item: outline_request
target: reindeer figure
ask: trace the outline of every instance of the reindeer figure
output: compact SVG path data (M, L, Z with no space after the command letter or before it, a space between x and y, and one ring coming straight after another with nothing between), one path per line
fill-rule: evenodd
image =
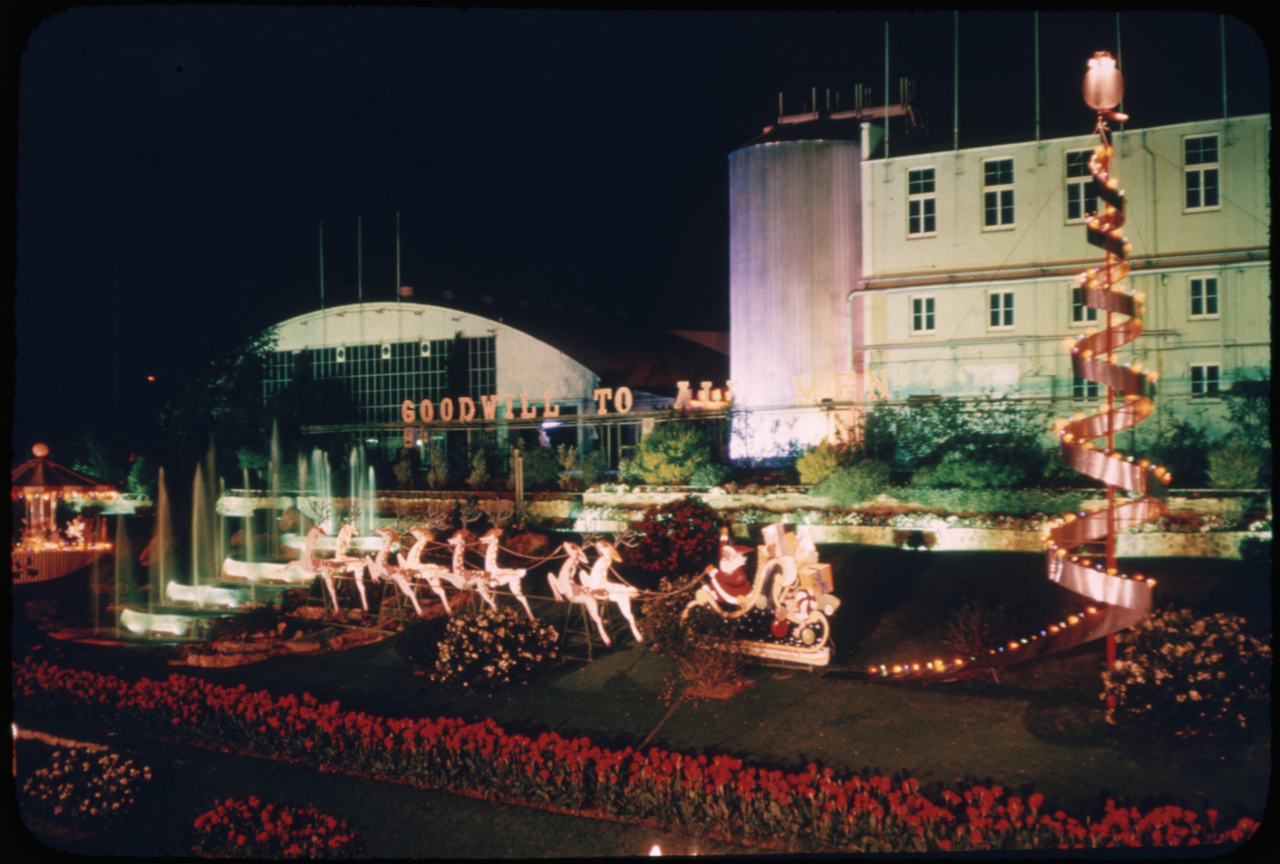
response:
M466 569L465 558L466 534L464 530L458 530L449 538L448 543L453 549L452 568L454 584L462 590L476 590L487 604L496 611L496 604L488 591L488 578L485 572Z
M566 553L567 557L558 574L548 574L548 581L555 599L559 602L567 601L582 606L596 624L602 639L606 645L611 645L611 640L603 625L596 598L592 592L581 584L574 578L579 566L587 564L587 559L580 547L573 543L565 541L562 547Z
M376 531L383 540L383 545L377 554L377 558L365 557L371 579L376 583L388 577L410 600L418 616L422 616L422 609L411 586L402 574L401 567L391 568L386 564L396 534L390 529L382 528Z
M304 548L298 560L288 562L281 571L281 575L287 574L289 570L298 569L308 576L315 576L322 561L314 555L315 544L320 536L327 536L326 532L318 525L313 525L309 530L304 541Z
M457 589L462 588L452 570L433 563L420 562L420 556L427 543L434 539L430 532L422 528L416 527L409 531L417 540L408 552L407 557L398 556L401 573L407 571L426 581L431 590L439 597L447 613L451 615L451 609L442 582L447 581Z
M630 602L639 595L638 589L622 583L610 581L608 575L611 563L619 563L623 560L614 545L607 541L599 540L593 544L600 554L585 577L581 577L584 585L598 601L615 603L628 622L637 642L643 642L643 637L638 629Z
M528 571L524 569L500 568L497 563L497 554L498 540L502 533L501 529L493 528L480 538L480 542L485 546L485 571L488 575L489 587L494 588L505 585L522 605L531 621L536 621L522 592L522 580Z
M335 552L333 562L336 569L340 572L353 578L358 591L363 611L368 611L366 592L362 577L366 564L365 560L361 557L348 555L346 551L357 534L358 530L354 523L346 523L340 528L335 541Z

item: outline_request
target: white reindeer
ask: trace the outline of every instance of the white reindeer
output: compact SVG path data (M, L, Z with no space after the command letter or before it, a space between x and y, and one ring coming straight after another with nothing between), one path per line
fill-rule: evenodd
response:
M488 591L488 577L486 572L466 569L465 558L466 535L463 530L458 530L451 536L447 542L453 548L452 561L452 571L455 585L462 590L476 590L493 611L497 609L495 601Z
M390 529L382 528L376 532L383 540L383 545L375 557L366 557L366 562L372 581L377 582L384 578L390 579L410 600L418 616L422 616L422 609L411 586L403 575L399 567L394 568L388 567L387 561L395 534Z
M526 569L500 568L497 563L498 541L503 529L493 528L480 538L480 542L485 546L485 568L490 589L505 585L523 607L531 622L536 620L522 591L522 580L527 573Z
M362 575L366 565L365 559L347 554L347 549L358 532L357 528L354 523L346 523L340 528L335 541L335 551L333 563L337 570L354 579L363 610L368 611L367 597Z
M409 530L416 541L408 551L407 557L397 555L401 573L408 572L425 581L431 589L440 599L447 613L451 615L451 609L443 585L446 581L457 589L461 588L460 582L451 569L432 563L420 561L420 557L427 543L433 539L433 534L422 528L416 527Z
M568 556L557 575L548 574L548 581L555 599L559 602L567 601L582 606L595 623L605 644L611 646L611 640L603 624L596 597L593 592L581 584L580 566L588 563L586 556L579 546L571 542L565 542L562 547ZM575 580L576 571L580 576Z
M599 555L588 574L582 578L584 585L598 601L615 603L628 622L637 642L643 642L643 637L638 629L630 602L638 596L639 591L632 586L608 580L608 574L611 563L620 563L622 559L616 548L608 541L599 540L594 543Z
M302 554L298 560L290 561L282 570L282 575L295 568L302 570L304 574L311 576L319 575L328 590L336 612L339 608L330 563L314 556L314 546L320 536L327 536L323 529L316 524L307 533Z

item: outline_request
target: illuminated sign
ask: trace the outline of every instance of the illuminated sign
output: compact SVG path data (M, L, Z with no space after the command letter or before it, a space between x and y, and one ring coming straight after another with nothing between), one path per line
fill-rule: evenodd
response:
M869 386L870 390L867 394L867 398L891 399L887 371L872 371L865 376L859 372L837 372L820 382L819 376L809 376L806 384L805 377L799 376L794 377L796 389L796 404L813 404L827 399L838 402L858 400L859 379L864 379L863 388Z

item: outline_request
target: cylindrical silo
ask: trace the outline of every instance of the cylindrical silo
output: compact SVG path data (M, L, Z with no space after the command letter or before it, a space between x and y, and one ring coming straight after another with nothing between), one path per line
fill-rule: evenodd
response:
M756 409L794 404L797 397L796 378L817 384L823 396L832 396L832 373L847 371L847 297L855 287L861 270L860 181L860 124L853 121L816 121L773 127L756 140L730 154L730 366L735 406ZM734 456L768 456L793 440L809 444L827 432L821 418L796 421L796 413L758 413L743 419L735 431Z

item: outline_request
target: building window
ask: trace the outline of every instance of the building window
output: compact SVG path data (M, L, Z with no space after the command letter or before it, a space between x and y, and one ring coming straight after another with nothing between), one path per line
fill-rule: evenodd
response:
M935 297L929 297L914 297L910 300L912 313L911 330L913 334L935 333Z
M1190 293L1191 305L1190 314L1192 318L1217 318L1219 314L1218 280L1214 278L1190 279Z
M908 236L936 235L936 209L935 168L926 169L910 170L908 174Z
M1095 382L1077 375L1073 375L1072 390L1072 398L1079 399L1094 399L1098 397L1099 393L1099 384Z
M1066 217L1068 222L1083 222L1089 214L1098 212L1097 185L1087 167L1092 154L1092 149L1066 152L1066 190L1067 212Z
M1191 391L1193 397L1215 397L1219 395L1220 368L1219 364L1197 364L1191 366Z
M989 293L989 328L1012 328L1014 324L1014 291L999 291Z
M1184 138L1185 205L1187 211L1219 208L1220 204L1219 179L1218 136L1213 135Z
M1014 223L1013 158L989 160L984 162L984 228L996 228L1011 227Z
M1098 318L1098 309L1085 305L1083 288L1075 287L1072 291L1072 309L1071 320L1073 324L1096 322Z

